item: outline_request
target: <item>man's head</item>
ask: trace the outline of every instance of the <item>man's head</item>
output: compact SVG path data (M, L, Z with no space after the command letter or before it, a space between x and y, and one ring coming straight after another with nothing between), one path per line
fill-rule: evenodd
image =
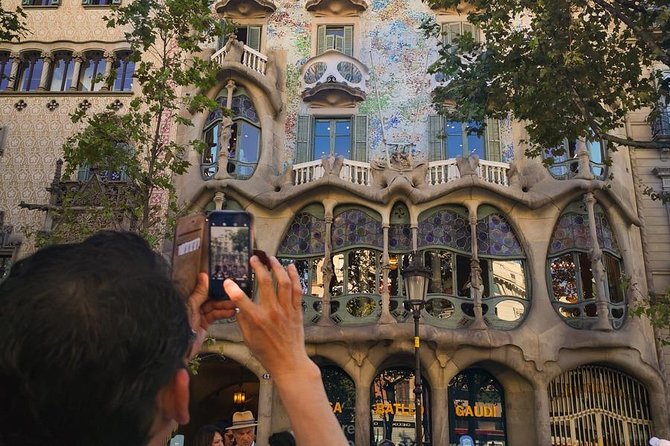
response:
M258 425L251 411L246 411L242 412L236 412L233 414L231 430L235 438L237 446L250 446L254 443L255 437L255 427Z
M0 286L0 397L3 408L0 412L0 445L60 444L83 445L145 445L149 439L174 421L185 422L188 418L188 376L183 369L183 363L192 333L184 303L170 282L165 264L140 237L126 233L103 232L81 243L48 247L15 264L8 277Z

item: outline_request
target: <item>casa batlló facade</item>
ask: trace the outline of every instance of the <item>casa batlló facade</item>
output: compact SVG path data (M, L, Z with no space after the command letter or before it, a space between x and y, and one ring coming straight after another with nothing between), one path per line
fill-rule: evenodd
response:
M425 71L437 56L436 42L424 37L418 25L432 16L449 40L466 32L483 39L465 16L452 11L433 10L419 0L219 0L212 8L237 26L235 35L212 44L205 54L220 67L218 82L207 94L233 112L230 118L219 111L194 115L191 129L167 129L165 135L182 143L199 137L208 144L205 154L189 153L190 171L176 180L181 202L192 210L245 209L254 215L256 246L299 268L308 351L321 368L332 407L352 445L377 445L387 438L400 446L413 444L415 427L413 315L405 309L402 274L413 252L431 270L426 305L421 314L422 420L425 445L458 445L470 436L476 445L644 445L652 435L669 437L664 351L656 348L653 328L644 320L630 317L630 310L651 293L661 293L670 286L668 214L662 203L644 198L632 184L641 181L662 189L670 171L666 153L624 149L609 152L604 144L565 141L568 155L549 168L524 156L524 127L513 120L489 121L484 135L468 135L466 123L450 122L437 115L431 103L431 90L446 81ZM124 181L122 175L93 173L83 167L72 180L61 177L61 145L76 128L67 116L78 108L126 107L133 95L133 68L121 32L104 28L102 20L110 2L46 1L24 4L32 34L18 43L0 43L0 160L1 264L2 268L32 249L21 228L51 228L49 213L59 186L112 188ZM238 408L252 409L259 420L257 444L264 446L270 433L291 427L267 373L245 347L234 319L217 324L210 332L216 340L203 357L192 387L192 423L181 430L188 438L200 425L227 418ZM642 138L670 138L667 113L650 129L644 111L631 116L621 135ZM118 73L112 85L96 84L96 76L112 72Z

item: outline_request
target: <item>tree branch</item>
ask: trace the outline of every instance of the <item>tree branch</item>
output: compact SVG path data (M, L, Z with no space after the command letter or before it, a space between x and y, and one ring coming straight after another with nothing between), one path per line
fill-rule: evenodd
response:
M647 45L652 53L658 56L659 61L670 67L670 51L666 51L656 42L651 33L637 25L626 13L616 6L604 0L593 0L595 4L600 6L614 17L620 20L634 32L638 37L642 41Z

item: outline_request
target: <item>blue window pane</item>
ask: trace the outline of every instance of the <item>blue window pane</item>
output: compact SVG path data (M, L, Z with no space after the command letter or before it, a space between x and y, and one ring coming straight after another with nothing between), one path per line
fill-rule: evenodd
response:
M603 163L603 156L602 149L600 141L588 142L587 146L589 153L591 161L598 163Z
M118 66L116 66L116 74L113 87L113 91L132 91L132 81L134 72L135 64L134 62L127 60L126 56L117 62Z
M458 156L463 156L463 150L462 137L459 133L458 135L447 135L447 158L454 158Z
M350 158L351 140L351 124L349 120L344 121L337 121L335 128L335 156L342 156L345 158Z
M7 53L3 54L0 54L0 91L8 89L9 85L9 78L11 71L12 61Z
M325 155L328 156L330 153L330 140L329 136L321 137L315 135L314 148L314 160L322 159L320 158Z
M22 70L20 86L21 91L33 91L38 89L43 66L43 59L39 58L27 58L25 62Z
M468 148L468 152L463 155L478 155L480 159L485 159L484 141L483 136L479 136L476 134L470 134L467 136Z
M254 163L258 163L258 151L260 144L260 130L246 122L242 122L238 127L239 131L238 160L243 162Z
M64 91L69 90L72 84L72 75L73 77L74 64L69 54L57 58L54 62L53 72L50 87L50 91Z
M85 68L82 75L80 89L83 91L99 91L104 84L104 80L99 77L105 73L106 60L92 56L84 64Z

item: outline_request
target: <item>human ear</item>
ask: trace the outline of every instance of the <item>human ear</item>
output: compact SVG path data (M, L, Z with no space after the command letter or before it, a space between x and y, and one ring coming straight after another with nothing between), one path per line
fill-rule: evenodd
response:
M159 393L159 399L158 408L163 419L175 421L180 424L185 424L189 422L190 418L188 409L189 403L189 383L190 379L186 368L179 368L170 381Z

